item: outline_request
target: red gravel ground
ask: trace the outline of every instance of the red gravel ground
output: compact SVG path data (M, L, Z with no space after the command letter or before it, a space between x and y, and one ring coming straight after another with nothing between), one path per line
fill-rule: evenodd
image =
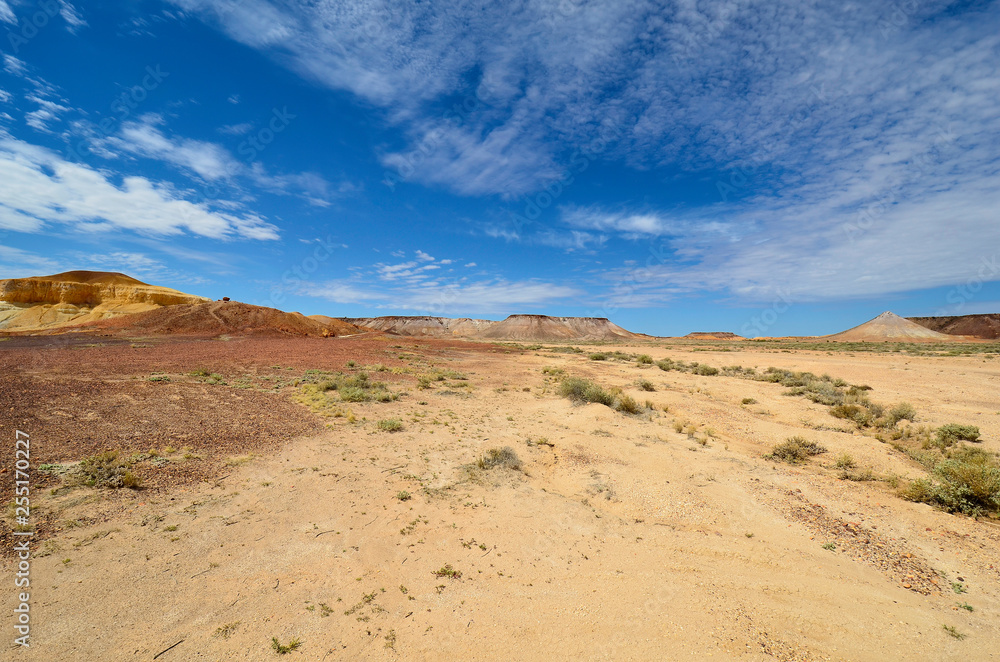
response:
M348 338L246 337L223 340L203 338L147 338L135 340L76 333L57 336L13 336L0 341L0 441L0 489L0 497L7 504L13 496L15 429L31 435L31 466L74 462L108 449L128 454L171 448L193 455L198 461L171 462L159 468L142 463L136 470L147 490L215 478L227 472L225 461L235 455L272 453L290 438L322 430L324 422L307 408L290 400L293 381L307 370L344 371L347 362L401 366L400 352L440 358L461 351L501 351L496 346L455 341L418 340L373 334ZM221 376L228 385L214 385L188 373L201 369ZM32 489L42 489L54 481L48 474L33 472ZM136 498L126 490L101 492L109 502ZM11 530L6 522L0 528L4 550ZM379 373L381 381L398 381L409 377ZM51 522L36 522L43 535Z

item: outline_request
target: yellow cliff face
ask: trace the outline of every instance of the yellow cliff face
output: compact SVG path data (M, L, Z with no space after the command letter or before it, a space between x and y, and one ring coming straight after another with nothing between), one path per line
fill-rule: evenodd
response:
M146 284L121 273L81 271L73 271L48 276L0 280L0 330L13 331L33 331L103 319L120 315L141 312L169 305L201 303L209 299L183 293L173 289Z

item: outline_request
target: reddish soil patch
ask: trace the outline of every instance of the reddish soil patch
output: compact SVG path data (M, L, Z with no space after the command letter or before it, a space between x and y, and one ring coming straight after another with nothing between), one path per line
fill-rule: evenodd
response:
M175 455L191 454L191 461L172 461L161 466L144 462L135 468L146 490L218 478L227 472L226 460L236 455L273 453L291 438L323 430L323 420L287 396L296 391L293 381L307 370L344 371L347 363L400 366L399 353L416 351L428 357L444 357L470 351L498 351L495 346L454 341L406 341L406 348L390 347L391 339L378 333L349 338L241 337L228 341L185 337L155 338L132 344L119 338L76 333L53 336L12 336L0 344L0 439L0 497L6 504L13 496L15 429L31 435L32 489L44 489L53 479L37 470L38 465L74 462L108 449L128 454L175 448ZM129 491L104 491L109 504L129 501ZM12 530L5 524L0 527L0 542L6 551ZM198 370L221 376L226 385L189 373ZM42 538L53 530L53 522L35 522ZM382 381L400 381L405 377L378 372Z

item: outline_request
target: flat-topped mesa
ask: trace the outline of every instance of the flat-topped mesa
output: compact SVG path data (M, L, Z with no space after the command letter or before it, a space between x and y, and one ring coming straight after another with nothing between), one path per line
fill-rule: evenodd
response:
M495 324L482 334L482 338L500 339L546 341L573 340L577 341L590 340L619 340L637 338L638 336L614 324L606 318L580 317L552 317L543 315L515 314Z
M455 319L442 317L426 316L385 316L370 318L343 318L344 322L371 329L399 335L414 336L447 337L455 336L462 337L473 337L496 322L489 320L462 318Z
M12 304L33 305L48 305L64 304L91 308L107 303L124 304L168 305L206 302L206 298L187 294L170 288L154 286L120 273L110 272L71 271L49 276L18 278L0 280L0 301Z
M0 330L13 331L34 331L99 320L120 315L141 312L165 306L202 303L210 301L203 297L191 295L169 288L151 285L118 272L70 271L48 276L17 278L0 280Z
M556 317L534 314L514 314L501 321L464 318L451 318L427 316L392 316L369 318L343 318L346 322L373 329L405 336L456 337L502 340L555 341L612 340L622 340L642 337L613 324L607 318L577 317Z

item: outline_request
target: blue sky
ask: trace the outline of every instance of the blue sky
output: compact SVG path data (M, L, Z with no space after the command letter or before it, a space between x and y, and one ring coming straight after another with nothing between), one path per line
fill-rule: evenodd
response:
M246 0L121 1L89 3L0 1L0 277L37 275L73 269L113 270L196 294L335 316L422 314L499 318L514 312L606 316L632 330L661 335L725 329L752 336L831 333L890 310L906 316L1000 311L1000 2L669 2L561 0L488 3L355 1L349 3Z

